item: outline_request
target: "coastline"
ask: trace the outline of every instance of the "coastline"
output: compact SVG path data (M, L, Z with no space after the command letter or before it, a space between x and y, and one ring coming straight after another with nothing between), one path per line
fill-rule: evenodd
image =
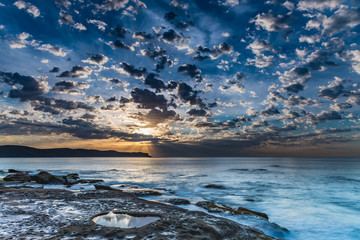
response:
M187 210L174 205L185 204L179 200L165 203L145 200L138 197L159 193L155 190L147 190L135 189L131 192L127 192L102 184L102 179L81 179L74 173L63 176L55 176L45 172L34 174L11 169L4 179L9 180L12 176L13 181L0 181L0 188L2 215L0 236L4 239L9 239L14 236L21 237L30 237L36 239L90 239L94 237L130 239L217 239L242 239L247 240L254 239L275 239L254 228L246 226L224 218L214 216L203 212ZM95 217L111 212L133 215L150 215L160 218L155 222L139 228L129 228L109 227L96 224L91 220ZM84 190L72 191L61 189L40 188L47 184L56 184L69 185L85 183L94 184L94 190ZM215 204L219 207L225 207L225 205ZM215 209L208 208L209 213ZM222 209L228 212L229 209ZM6 226L3 224L7 221Z

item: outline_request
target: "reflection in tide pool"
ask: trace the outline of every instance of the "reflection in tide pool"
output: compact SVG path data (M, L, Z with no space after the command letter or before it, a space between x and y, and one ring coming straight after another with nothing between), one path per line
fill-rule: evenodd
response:
M126 214L120 214L112 212L109 213L105 215L101 215L94 218L93 221L97 224L109 227L130 228L137 228L142 227L156 221L160 219L159 217L148 216L144 217L137 217Z

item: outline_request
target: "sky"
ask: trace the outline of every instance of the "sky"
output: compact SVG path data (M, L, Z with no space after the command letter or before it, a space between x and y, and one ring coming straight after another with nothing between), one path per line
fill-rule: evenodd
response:
M360 156L360 128L359 124L360 104L360 0L274 0L262 1L240 0L141 0L0 0L0 144L23 145L42 148L63 147L126 151L142 151L158 157L175 156L294 156L298 157L317 156L333 157Z

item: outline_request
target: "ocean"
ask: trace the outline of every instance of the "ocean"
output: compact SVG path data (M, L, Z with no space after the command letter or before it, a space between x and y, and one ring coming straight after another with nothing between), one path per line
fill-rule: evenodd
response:
M81 178L90 178L103 179L105 183L116 188L155 188L163 192L162 196L144 197L150 200L178 197L189 199L193 204L180 206L191 210L206 211L194 205L198 201L206 200L224 204L234 208L243 207L268 214L270 221L250 216L240 216L223 213L214 215L230 219L243 224L255 227L272 236L285 239L304 240L360 240L360 158L355 158L0 158L0 170L10 169L37 171L44 170L57 175L78 172ZM73 185L69 190L90 189L95 189L91 184ZM204 188L208 184L222 185L222 189ZM48 187L59 188L64 186L49 185Z

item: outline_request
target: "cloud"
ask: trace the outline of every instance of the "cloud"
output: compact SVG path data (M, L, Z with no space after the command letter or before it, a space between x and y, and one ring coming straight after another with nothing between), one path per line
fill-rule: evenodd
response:
M73 26L74 28L79 30L80 31L86 31L87 29L83 24L79 23L75 23Z
M72 25L76 23L74 21L72 15L68 14L64 12L60 12L60 15L58 21L60 25L64 25L62 24L68 25Z
M167 109L167 101L163 95L157 95L153 92L149 91L148 89L144 89L134 88L131 92L132 99L134 103L137 103L139 108L150 109L154 109L157 107L163 110Z
M43 44L36 48L37 49L42 51L46 51L51 53L56 56L58 56L65 57L67 54L68 53L61 48L57 46L54 46L50 44Z
M106 30L107 23L104 22L104 21L93 19L89 19L91 20L87 20L87 22L96 26L99 30L104 31Z
M114 49L121 48L119 49L124 49L132 51L134 51L134 47L128 45L121 41L117 40L114 42L110 41L108 44Z
M93 55L89 58L85 60L82 60L82 62L96 65L100 66L106 64L104 63L108 62L109 58L106 56L102 54L95 54Z
M72 68L70 71L65 71L63 72L59 75L56 77L67 78L85 78L89 76L92 72L92 69L86 66L84 67L77 65L73 67Z
M59 7L63 7L67 8L71 6L71 2L68 0L55 0L55 4Z
M147 113L145 114L141 113L135 114L133 117L143 122L147 122L148 124L143 127L149 128L147 127L154 127L161 123L162 123L166 122L170 120L172 121L176 121L180 119L179 115L174 111L165 109L161 110L157 109L152 109Z
M311 118L315 124L316 124L324 122L331 120L340 120L344 118L337 112L335 111L323 111L316 115L312 115Z
M291 19L289 15L279 15L275 13L270 10L268 13L264 13L258 14L255 18L250 21L251 23L255 23L255 25L264 29L267 31L272 32L286 31L290 31L291 29L290 25Z
M54 68L49 71L51 73L56 73L60 72L60 68L55 66L56 67L52 67Z
M164 69L166 64L171 67L173 63L172 60L170 60L168 55L166 55L166 51L162 48L158 46L153 50L148 49L144 49L139 52L144 56L146 56L152 59L157 60L156 69L154 69L158 72Z
M345 89L344 84L343 86L344 81L343 79L336 77L335 78L329 85L325 86L321 86L319 87L320 89L318 96L321 97L327 98L328 100L332 100L336 99L340 96L348 95L348 93Z
M196 67L196 65L192 64L184 64L179 67L178 68L178 72L184 72L184 73L192 78L194 78L197 83L201 82L202 81L201 70Z
M89 84L83 82L67 81L61 81L56 83L52 90L53 91L57 93L65 93L73 95L82 94L84 94L84 92L80 90L85 89L90 87Z
M132 65L125 62L122 62L120 66L120 72L128 76L132 76L139 79L139 78L143 78L147 71L146 68L136 68Z
M153 37L152 35L145 32L133 32L135 33L131 36L136 39L141 40L143 41L152 39Z
M129 32L128 30L120 26L117 26L111 33L111 35L117 37L121 38L125 38L127 33Z
M177 95L181 100L190 104L191 105L196 105L202 108L206 107L205 106L205 105L200 97L198 96L199 92L192 89L192 87L187 84L183 82L181 82L175 85L177 85L177 91L178 89Z
M339 111L352 108L352 104L350 103L338 103L331 105L330 108L336 111Z
M19 85L23 86L20 88L11 89L8 95L9 98L18 98L22 101L36 100L37 99L41 96L48 91L48 85L47 81L43 80L38 80L31 76L25 76L21 75L18 73L0 72L1 81L12 86Z
M165 82L164 84L163 80L162 80L155 78L156 75L152 73L149 73L146 77L144 83L152 88L157 89L155 90L160 91L162 89L166 89Z
M289 85L283 89L285 89L285 91L289 92L298 93L300 91L304 90L305 86L302 84L298 83L294 83L294 84Z
M28 13L34 17L35 18L39 17L40 16L40 12L38 8L30 3L26 2L19 0L21 1L17 1L12 5L14 5L19 9L25 9L27 13Z
M323 31L322 32L323 34L327 34L331 36L345 30L350 30L360 24L360 8L349 8L343 7L336 11L335 14L328 18L325 18L322 23L323 27Z
M223 55L230 54L233 52L233 46L225 42L216 45L211 49L198 45L195 51L196 54L195 54L193 58L197 60L205 60L210 58L211 60L217 59Z
M258 55L265 51L273 51L273 48L271 44L266 40L255 40L255 41L248 45L247 48L248 49L249 49L256 55Z
M262 115L266 116L270 116L280 114L279 110L275 108L277 107L273 106L269 106L269 107L262 111L261 112Z
M167 31L162 34L161 38L164 42L169 43L174 43L181 42L185 39L183 37L179 35L172 29L171 29Z
M299 1L297 8L302 11L310 11L315 9L318 10L322 11L326 9L330 9L330 10L334 9L338 7L340 3L341 3L345 0L303 0Z
M191 109L187 111L187 114L191 116L206 116L207 114L207 112L205 110L201 109Z
M346 62L350 62L353 69L357 74L360 74L360 51L358 50L349 50L347 51L341 52L341 53L337 55L344 61Z
M109 11L117 11L121 9L125 8L129 1L127 0L106 0L105 2L104 0L102 4L95 4L95 6L97 9L102 11L102 13L105 13Z
M219 0L219 4L221 4L225 6L235 7L235 6L239 5L239 1L237 0L221 0L221 1Z

